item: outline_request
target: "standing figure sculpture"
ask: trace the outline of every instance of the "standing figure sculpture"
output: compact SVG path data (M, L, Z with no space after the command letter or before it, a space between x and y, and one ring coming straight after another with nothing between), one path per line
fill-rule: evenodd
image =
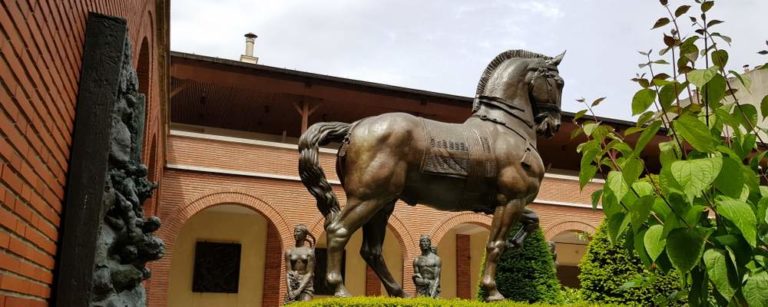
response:
M312 299L314 292L313 284L315 260L314 247L316 243L316 239L308 230L306 226L302 224L295 225L294 231L295 247L291 248L285 252L285 258L287 269L287 285L288 289L285 300L285 304L296 301L308 301ZM304 242L308 242L308 246L304 246ZM311 241L307 238L311 238Z
M388 221L398 199L410 205L423 204L444 211L470 211L494 214L486 248L487 258L481 281L490 301L504 299L495 286L496 264L507 246L519 246L531 227L524 227L509 243L506 239L510 227L523 218L529 218L524 207L535 199L545 172L544 164L536 150L537 134L550 137L559 129L561 95L563 83L557 68L564 54L554 58L522 50L509 50L493 59L481 76L470 117L462 124L443 123L403 113L389 113L362 119L354 123L326 122L313 124L299 140L299 172L302 182L317 201L317 207L324 216L328 247L327 282L337 296L350 296L341 279L342 254L352 234L362 227L364 238L360 253L382 282L390 296L405 296L401 286L393 278L384 261L381 249ZM346 206L341 207L319 163L319 146L331 142L343 142L337 154L337 173L347 197Z
M438 297L440 290L440 285L441 263L440 257L436 254L436 250L431 244L431 239L426 235L422 235L420 239L420 247L422 254L414 259L413 264L414 273L413 278L417 293L420 296L425 296L434 298Z

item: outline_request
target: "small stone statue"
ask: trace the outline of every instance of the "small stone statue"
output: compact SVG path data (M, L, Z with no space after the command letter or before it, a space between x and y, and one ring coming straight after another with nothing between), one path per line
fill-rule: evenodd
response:
M314 247L316 243L316 239L308 230L306 226L302 224L297 224L294 229L295 247L288 249L285 253L285 257L287 268L287 280L288 291L285 299L285 303L297 301L308 301L312 299L314 292L313 284L315 261ZM307 242L309 246L304 246L304 242ZM308 235L311 240L307 239Z
M440 257L436 253L436 248L431 245L431 240L428 235L422 235L420 239L420 247L422 254L414 259L413 266L414 270L413 281L416 287L417 295L437 298L440 292L440 285L441 263Z

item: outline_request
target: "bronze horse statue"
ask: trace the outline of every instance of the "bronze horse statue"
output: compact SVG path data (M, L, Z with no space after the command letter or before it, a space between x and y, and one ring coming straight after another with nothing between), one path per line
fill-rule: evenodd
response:
M536 149L537 133L549 138L559 129L561 96L563 83L557 68L565 53L554 58L523 50L511 50L499 54L485 69L478 85L471 117L461 124L442 123L402 113L389 113L362 119L354 123L324 122L313 124L301 137L299 143L299 171L302 182L316 199L318 208L324 216L327 239L327 282L337 296L350 296L342 281L342 252L353 233L363 227L363 241L360 254L381 280L390 296L406 296L400 285L394 280L382 257L382 247L388 220L399 198L410 205L424 204L440 210L484 212L493 216L486 252L486 262L481 284L487 291L489 301L504 299L495 285L497 261L507 246L519 246L527 234L538 226L538 220L533 212L524 208L536 198L545 172L545 167ZM337 172L347 197L347 204L342 209L319 164L318 147L330 142L341 142L336 165ZM520 220L525 226L510 241L506 240L510 227Z

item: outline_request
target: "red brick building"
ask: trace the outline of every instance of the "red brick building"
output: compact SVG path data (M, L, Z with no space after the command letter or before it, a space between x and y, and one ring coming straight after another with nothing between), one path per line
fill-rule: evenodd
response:
M168 27L169 2L160 0L111 1L107 0L71 1L8 0L0 5L0 204L0 306L46 306L52 294L59 237L73 126L87 15L92 12L121 17L127 20L130 31L129 39L132 45L133 64L139 74L141 90L147 97L146 142L144 160L151 168L153 179L158 180L162 175L166 118L162 109L167 103Z

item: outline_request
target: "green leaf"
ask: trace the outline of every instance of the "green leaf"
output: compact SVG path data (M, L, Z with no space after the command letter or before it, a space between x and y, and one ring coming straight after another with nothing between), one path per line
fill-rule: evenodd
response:
M644 237L647 229L642 229L640 230L636 230L632 239L632 247L636 253L639 257L643 264L643 265L647 267L652 265L653 261L649 257L645 247L644 241Z
M697 119L697 118L687 114L683 114L674 120L674 128L677 133L697 150L703 152L710 152L715 151L716 146L718 145L718 141L712 135L706 125Z
M715 180L715 187L726 195L733 198L738 198L742 192L744 185L742 167L741 163L731 158L723 158L723 163L721 171Z
M723 21L719 20L712 20L708 22L707 23L707 28L711 27L715 25L723 23Z
M768 271L763 271L749 277L745 285L743 286L742 291L746 300L751 307L763 307L768 306Z
M758 218L763 218L765 223L768 224L768 197L763 196L765 197L761 198L758 204Z
M622 168L622 174L624 179L626 183L630 185L635 182L642 173L644 169L644 164L643 160L638 159L634 158L627 158L621 166Z
M709 278L715 286L716 290L728 301L732 298L738 285L732 278L729 278L728 269L727 257L724 251L717 249L708 249L704 254L704 260Z
M597 99L592 102L591 106L593 107L597 106L603 101L607 98L605 97L601 97Z
M651 211L652 206L655 200L655 195L648 195L640 198L632 205L630 213L630 217L632 226L634 232L637 232L643 224L647 221Z
M579 119L585 115L588 110L584 109L577 112L574 116L573 120L575 121Z
M654 195L654 190L653 186L649 183L645 181L637 181L631 185L633 190L641 197L650 195Z
M660 161L663 167L675 161L677 161L677 159L680 154L680 150L675 141L669 141L667 142L663 142L659 143L660 155Z
M762 100L760 106L761 110L761 114L764 118L767 117L768 117L768 95L766 95Z
M689 201L696 197L701 196L704 190L710 186L719 174L723 163L719 156L714 158L709 158L690 160L682 160L671 163L671 173L674 178L682 187L684 192L688 197Z
M661 18L659 18L654 24L652 28L653 29L655 29L663 26L669 24L670 20L669 18L663 17Z
M678 228L670 231L667 237L666 251L672 264L680 273L684 274L688 272L699 263L703 253L706 241L712 231L710 230L700 230L696 228Z
M583 190L584 186L590 182L594 177L595 176L597 171L597 167L593 165L587 165L586 167L582 167L579 173L579 182L580 190Z
M757 122L758 116L757 110L755 106L751 104L740 104L735 107L733 117L738 121L745 127L748 131L755 127Z
M742 235L752 247L756 247L756 218L751 206L747 203L743 201L724 196L716 198L716 209L717 213L733 223L738 228Z
M570 135L570 139L572 140L578 137L583 133L583 129L581 127L577 127L577 128L572 131L571 131Z
M615 244L618 242L618 238L624 233L630 221L630 217L624 212L618 212L608 217L607 224L609 237L612 243Z
M662 121L655 121L648 126L639 137L634 149L633 154L638 157L645 147L656 135L662 124Z
M704 13L710 10L714 5L714 1L706 1L701 4L701 9Z
M707 69L700 69L694 70L688 73L687 74L689 82L693 84L700 89L715 76L718 72L718 67L714 66Z
M623 178L622 172L616 171L611 171L608 175L605 185L613 194L616 198L616 200L620 202L629 190L627 184Z
M590 122L588 123L586 123L583 127L584 132L587 136L591 136L594 131L599 125L598 123Z
M690 8L690 6L688 5L682 5L676 9L675 12L675 17L679 17L686 13Z
M663 86L659 92L659 101L662 107L666 110L670 107L685 87L686 86L677 82L673 82Z
M656 95L656 91L649 89L642 89L635 93L632 102L632 111L633 115L637 115L644 112L654 102Z
M603 191L602 189L598 189L591 194L592 207L593 209L597 209L598 205L599 205L600 199L603 193Z
M721 49L715 51L711 54L712 60L714 64L722 68L725 67L729 57L727 51Z
M659 257L664 250L666 246L666 238L662 237L663 231L663 225L652 225L647 231L643 239L646 249L650 258L654 261Z
M705 86L706 92L706 102L714 106L718 106L725 95L727 83L726 79L720 74L716 74Z
M751 79L747 77L743 76L737 72L733 70L729 70L729 74L734 75L740 82L744 87L745 88L749 91L749 89L751 85Z
M652 111L647 111L639 116L637 122L636 127L641 127L647 123L648 121L652 119L655 113Z

